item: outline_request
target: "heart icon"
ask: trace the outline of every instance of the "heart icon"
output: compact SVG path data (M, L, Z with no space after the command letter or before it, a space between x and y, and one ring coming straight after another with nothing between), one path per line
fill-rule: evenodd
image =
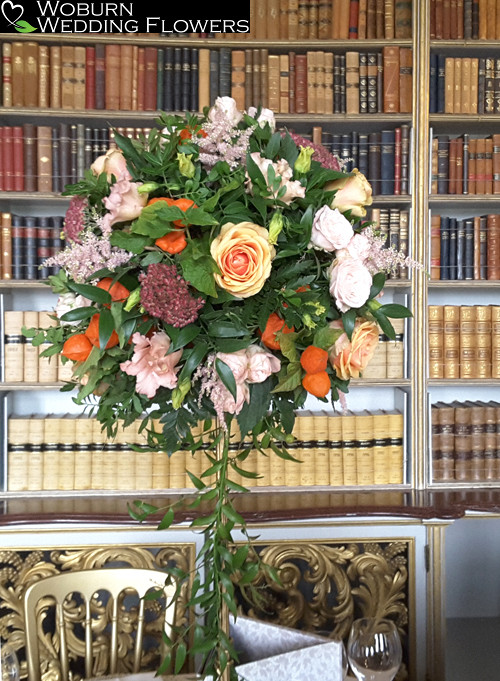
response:
M11 0L3 0L3 1L0 7L2 13L6 20L12 25L13 25L20 19L24 12L24 7L18 4L14 4Z

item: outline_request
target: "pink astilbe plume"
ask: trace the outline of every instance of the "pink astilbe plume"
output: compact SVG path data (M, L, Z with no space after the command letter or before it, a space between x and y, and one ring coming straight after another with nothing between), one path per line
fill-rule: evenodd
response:
M191 294L187 283L178 272L176 266L163 263L149 264L147 274L141 274L139 278L141 285L141 304L149 314L160 319L177 328L181 328L195 321L198 317L198 313L205 303L202 297L194 298Z
M344 167L342 165L342 161L336 156L332 154L322 145L317 144L308 139L301 136L295 133L289 133L294 142L299 146L312 148L314 151L313 159L319 162L324 168L340 171L344 171Z
M369 225L360 233L354 235L346 249L350 256L361 260L370 272L372 274L382 271L388 272L397 271L399 267L413 269L423 269L422 265L401 251L395 249L393 246L385 247L386 237L375 232L373 226ZM342 257L341 252L337 251L337 257Z
M206 136L199 141L199 159L202 164L208 167L212 167L220 160L226 161L232 169L244 164L250 138L253 132L253 128L242 130L236 127L223 109L215 109L212 120L205 122L202 128Z

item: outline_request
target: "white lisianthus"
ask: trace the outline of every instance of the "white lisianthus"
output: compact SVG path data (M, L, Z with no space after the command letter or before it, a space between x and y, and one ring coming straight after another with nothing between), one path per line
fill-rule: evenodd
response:
M235 126L243 119L243 113L239 111L233 98L226 96L222 97L217 97L214 105L208 113L208 119L213 122L217 119L216 111L222 111L230 123Z
M91 301L84 297L71 292L68 292L60 295L56 304L54 311L59 320L60 320L63 315L71 310L82 307L88 307L91 303ZM61 327L62 325L76 325L80 323L78 320L73 322L65 321L60 321Z
M276 128L276 123L275 116L272 110L266 108L262 108L258 117L256 117L257 112L257 108L252 106L248 109L247 113L258 122L260 127L264 127L265 123L269 123L271 130L274 132Z

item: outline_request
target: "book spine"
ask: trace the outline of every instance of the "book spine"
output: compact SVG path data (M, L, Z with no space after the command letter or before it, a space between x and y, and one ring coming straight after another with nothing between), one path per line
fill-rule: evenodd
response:
M443 308L443 349L444 371L443 377L447 379L459 378L460 372L460 306L446 305Z
M382 48L383 66L383 113L398 113L400 101L400 61L399 54L400 50L399 46L386 45Z
M381 153L380 158L381 176L380 191L381 195L390 195L394 194L395 159L394 155L395 145L395 130L381 130Z
M2 103L3 107L8 108L13 106L12 95L12 44L9 42L2 42Z
M442 268L441 259L441 242L442 238L441 225L441 215L432 214L431 219L430 247L430 274L431 280L435 280L444 279L444 268Z
M85 108L88 110L94 110L96 107L96 50L95 46L86 46L85 51Z
M461 306L460 311L460 378L464 379L477 378L477 350L476 327L476 311L474 306Z
M428 309L428 331L429 353L429 378L443 378L444 374L443 349L443 306L439 305L430 305Z
M496 280L500 279L500 215L496 214L487 214L487 276L488 280Z
M38 182L37 191L51 193L52 191L52 128L49 126L37 126L36 130L37 138L37 160Z
M105 44L105 67L104 74L105 78L104 89L104 101L106 110L114 110L118 111L120 107L120 83L121 77L120 58L121 56L119 44Z

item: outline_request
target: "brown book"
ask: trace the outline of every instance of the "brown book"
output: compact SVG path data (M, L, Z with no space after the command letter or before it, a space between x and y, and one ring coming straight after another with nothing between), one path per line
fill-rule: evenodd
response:
M491 310L491 306L487 305L476 305L476 326L477 378L491 378L492 356L492 333Z
M267 0L256 0L255 5L255 40L265 40L267 37L267 26L268 22L267 11Z
M437 402L431 407L432 423L432 478L434 482L446 482L454 480L454 453L455 449L454 442L454 427L455 423L454 414L454 407L444 402Z
M75 54L73 45L61 45L61 108L66 109L74 109L75 61Z
M263 101L262 86L261 50L257 49L252 49L252 89L253 93L252 100L252 105L258 106ZM267 97L267 92L265 96Z
M383 20L384 22L384 35L383 37L387 40L393 40L395 36L394 31L394 0L384 0Z
M492 186L493 190L493 194L500 194L500 133L492 133L492 158L493 180Z
M295 57L295 113L307 113L308 108L307 95L307 55L303 54L297 54Z
M367 0L366 28L366 39L376 39L376 0Z
M325 102L325 114L332 114L334 105L334 78L333 74L334 56L332 52L325 52L324 55L325 88L325 94L324 98Z
M491 306L492 342L492 367L491 374L492 378L496 379L500 378L500 306ZM497 415L500 416L500 411ZM500 442L498 442L499 446Z
M488 25L489 21L488 16L488 6L489 0L478 0L479 10L479 17L478 38L481 40L486 40L488 32Z
M307 79L306 83L307 101L307 113L312 114L317 113L317 80L316 82L317 70L316 66L317 58L317 51L310 51L306 53L307 63Z
M308 24L309 20L309 0L298 0L297 7L297 40L307 40L309 35L309 28Z
M450 30L449 28L450 35L450 39L455 40L458 38L457 32L458 28L458 24L457 11L458 11L457 4L457 0L450 0Z
M12 126L0 126L1 159L3 174L3 191L14 191L14 169L13 146L13 130Z
M477 161L476 157L477 151L477 139L471 137L469 140L468 167L468 194L476 194L476 180L477 172L476 167Z
M475 306L469 305L464 305L460 307L460 378L464 379L477 378L477 352L476 329L476 311Z
M199 105L198 107L201 112L206 107L210 106L210 48L199 48L199 61L198 65L199 79L198 97ZM247 103L247 107L251 105L251 103Z
M119 110L120 106L120 44L105 44L105 109L110 110Z
M132 110L133 80L133 60L134 54L133 45L129 43L122 43L120 46L120 74L119 97L119 109L123 111L128 111Z
M288 38L291 42L298 39L299 8L298 0L288 0Z
M318 40L326 40L330 39L331 33L332 11L332 3L328 0L319 0L318 9Z
M47 45L40 44L38 48L38 101L37 106L40 108L48 108L50 105L50 47Z
M241 50L233 49L231 55L231 96L236 102L237 108L242 111L245 109L245 103L246 99L245 94L245 51Z
M489 195L493 193L493 141L491 136L485 138L485 173L484 171L485 178L485 182L484 193Z
M2 212L0 220L1 234L1 256L0 260L1 270L1 278L5 280L12 279L12 214L9 212Z
M484 464L485 480L492 480L496 478L496 460L497 456L496 437L496 430L497 426L496 417L496 411L494 403L490 403L480 402L484 409Z
M37 164L38 182L37 191L42 192L52 192L52 128L49 126L37 126L36 130L37 134Z
M12 43L8 42L2 42L2 103L5 108L12 107Z
M468 114L471 113L471 57L465 57L461 59L461 86L460 109L460 113Z
M268 107L275 112L279 112L280 98L280 59L279 55L268 55L268 87L267 91Z
M267 19L266 38L270 40L280 40L280 4L279 0L267 0Z
M444 370L443 377L447 379L460 378L460 306L452 305L443 305L443 352Z
M486 418L484 406L478 402L467 401L466 404L470 410L471 428L471 481L480 481L486 479L485 472L485 422Z
M442 31L442 37L445 41L451 39L451 0L442 0L442 18L443 22Z
M349 29L350 7L350 0L334 0L335 4L338 4L338 38L342 40L349 40Z
M85 108L88 110L94 110L95 108L95 46L86 46L85 51Z
M345 57L345 76L346 98L346 114L359 114L360 110L360 102L359 79L360 74L359 69L359 52L355 51L347 51Z
M412 113L412 84L413 62L413 56L412 48L408 47L400 47L399 51L400 61L399 71L400 75L400 92L399 113Z
M260 56L258 62L260 65L260 86L261 98L259 102L263 107L271 108L268 101L268 83L269 79L268 68L268 58L269 54L267 48L260 48L259 52ZM257 101L253 104L257 105Z
M105 73L106 69L105 47L104 43L98 43L95 47L95 109L100 110L105 109L105 85L106 77Z
M481 240L482 236L481 223L481 216L474 216L473 221L473 230L474 234L473 239L474 247L473 245L474 263L474 279L479 280L482 278L481 273L481 251L482 247Z
M459 481L467 481L471 480L472 441L471 436L471 409L466 405L457 401L453 402L455 422L455 478Z
M76 45L74 49L74 108L80 110L85 110L86 102L86 50L84 46Z
M144 77L144 110L149 111L157 111L157 55L158 49L157 47L147 46L144 52L144 64L145 68Z
M284 40L288 40L288 15L289 9L288 0L283 0L277 4L279 4L278 10L279 14L279 39Z
M479 58L471 58L470 79L470 114L478 114L478 102L479 80Z
M430 245L431 249L430 254L430 272L431 280L441 280L440 239L441 241L441 216L433 213L431 217L431 226Z
M253 50L248 47L245 51L245 63L244 80L245 102L245 109L247 109L251 106L253 106ZM204 109L200 108L201 112Z
M463 194L463 139L464 138L460 137L456 139L456 147L455 152L456 158L455 167L456 165L455 190L456 194Z
M400 88L399 84L400 78L399 74L400 70L399 55L400 50L399 46L390 45L386 45L382 48L383 64L383 113L398 113L400 101Z
M50 107L55 109L62 108L62 63L61 46L57 45L50 45L49 55L50 57Z
M476 175L475 180L475 194L486 194L486 138L477 138L475 141L475 171Z
M487 280L500 280L500 214L487 214Z
M279 54L279 109L280 113L289 113L289 59L288 54Z
M449 140L448 153L449 162L448 165L448 194L456 194L456 180L457 170L456 159L458 142L458 138L452 138Z
M429 378L444 378L443 345L443 326L444 322L443 313L443 306L439 305L429 305L428 310L428 327L429 349Z
M308 0L308 40L318 40L319 20L319 0Z
M368 36L366 34L367 28L367 0L359 0L358 15L358 39L364 39Z
M378 39L384 39L385 21L384 23L385 0L376 0L375 7L375 37Z
M412 0L394 0L394 35L395 39L412 39Z
M12 107L24 107L25 103L24 98L24 43L17 41L13 41L11 48L11 63Z
M316 68L315 74L316 80L316 113L321 114L326 113L325 108L325 55L324 51L317 51L315 56Z

